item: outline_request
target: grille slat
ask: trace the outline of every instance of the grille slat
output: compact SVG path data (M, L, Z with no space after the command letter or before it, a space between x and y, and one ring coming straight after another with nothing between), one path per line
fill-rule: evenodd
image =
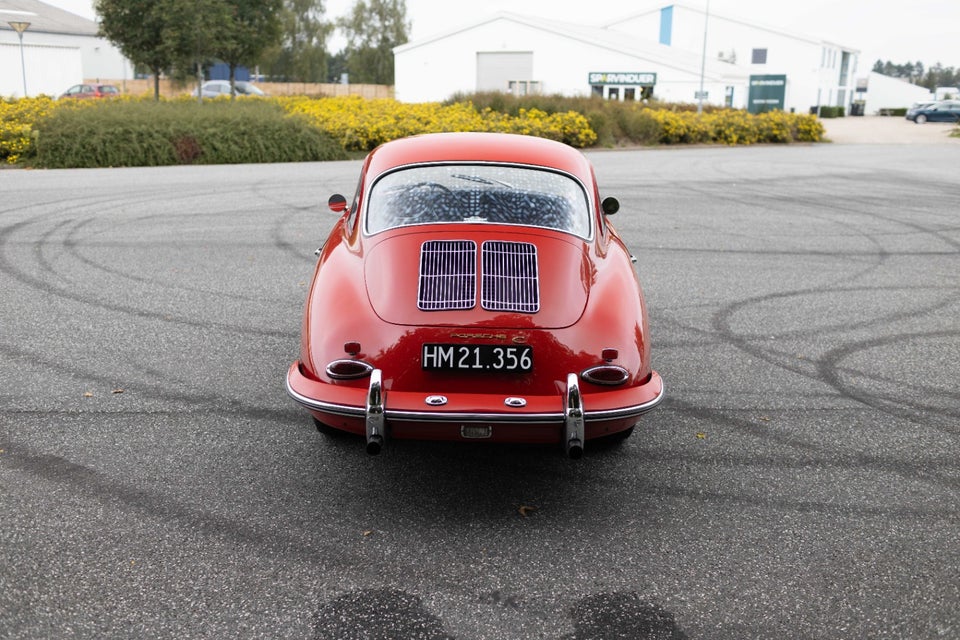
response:
M484 309L495 311L507 311L527 313L535 313L539 311L539 284L536 246L528 243L497 241L487 241L482 244L482 269L481 304Z
M421 246L418 300L418 308L425 311L444 310L460 310L474 308L476 301L476 259L477 247L475 242L466 240L454 241L427 241Z

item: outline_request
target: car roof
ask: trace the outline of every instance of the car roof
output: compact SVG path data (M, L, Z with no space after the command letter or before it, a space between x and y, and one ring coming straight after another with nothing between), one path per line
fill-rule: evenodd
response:
M376 176L401 166L417 164L475 162L532 165L566 172L578 177L584 184L591 185L593 173L589 162L581 152L562 143L537 137L500 133L458 132L419 135L387 142L371 152L368 158L368 174Z

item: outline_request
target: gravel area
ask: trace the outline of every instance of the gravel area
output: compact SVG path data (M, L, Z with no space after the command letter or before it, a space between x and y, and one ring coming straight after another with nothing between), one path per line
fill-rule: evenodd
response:
M960 145L960 138L949 135L958 127L949 123L927 123L919 125L900 117L863 116L865 117L850 117L822 120L826 130L826 136L830 141L840 144L947 144Z

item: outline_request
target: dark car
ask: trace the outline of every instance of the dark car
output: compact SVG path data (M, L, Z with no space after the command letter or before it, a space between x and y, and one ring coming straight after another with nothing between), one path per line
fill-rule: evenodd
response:
M906 119L913 121L917 124L922 124L926 122L960 122L960 101L942 101L918 108L911 108L906 115Z
M211 80L203 83L201 87L201 94L203 98L213 98L221 96L231 96L231 91L230 82L226 80ZM250 96L265 97L267 94L250 82L236 80L234 84L237 96Z
M369 453L378 453L386 438L515 443L559 443L570 457L579 457L586 442L597 438L612 442L628 437L641 416L663 399L663 381L652 368L646 306L630 255L609 219L620 207L613 197L601 199L593 168L582 153L558 142L518 135L485 133L447 133L419 136L386 143L367 156L352 205L341 194L330 197L330 208L341 216L320 251L305 309L300 357L287 372L287 392L311 413L320 431L339 430L365 436Z
M116 86L108 84L88 83L73 85L60 95L60 98L87 99L110 98L120 96L120 91Z

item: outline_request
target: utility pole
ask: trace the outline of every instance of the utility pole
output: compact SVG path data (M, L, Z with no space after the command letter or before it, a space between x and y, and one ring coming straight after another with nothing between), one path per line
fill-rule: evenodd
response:
M699 92L697 93L698 105L697 113L701 115L703 107L703 101L705 96L704 89L704 84L705 66L708 28L709 14L709 0L706 1L703 44L701 65L700 82Z

